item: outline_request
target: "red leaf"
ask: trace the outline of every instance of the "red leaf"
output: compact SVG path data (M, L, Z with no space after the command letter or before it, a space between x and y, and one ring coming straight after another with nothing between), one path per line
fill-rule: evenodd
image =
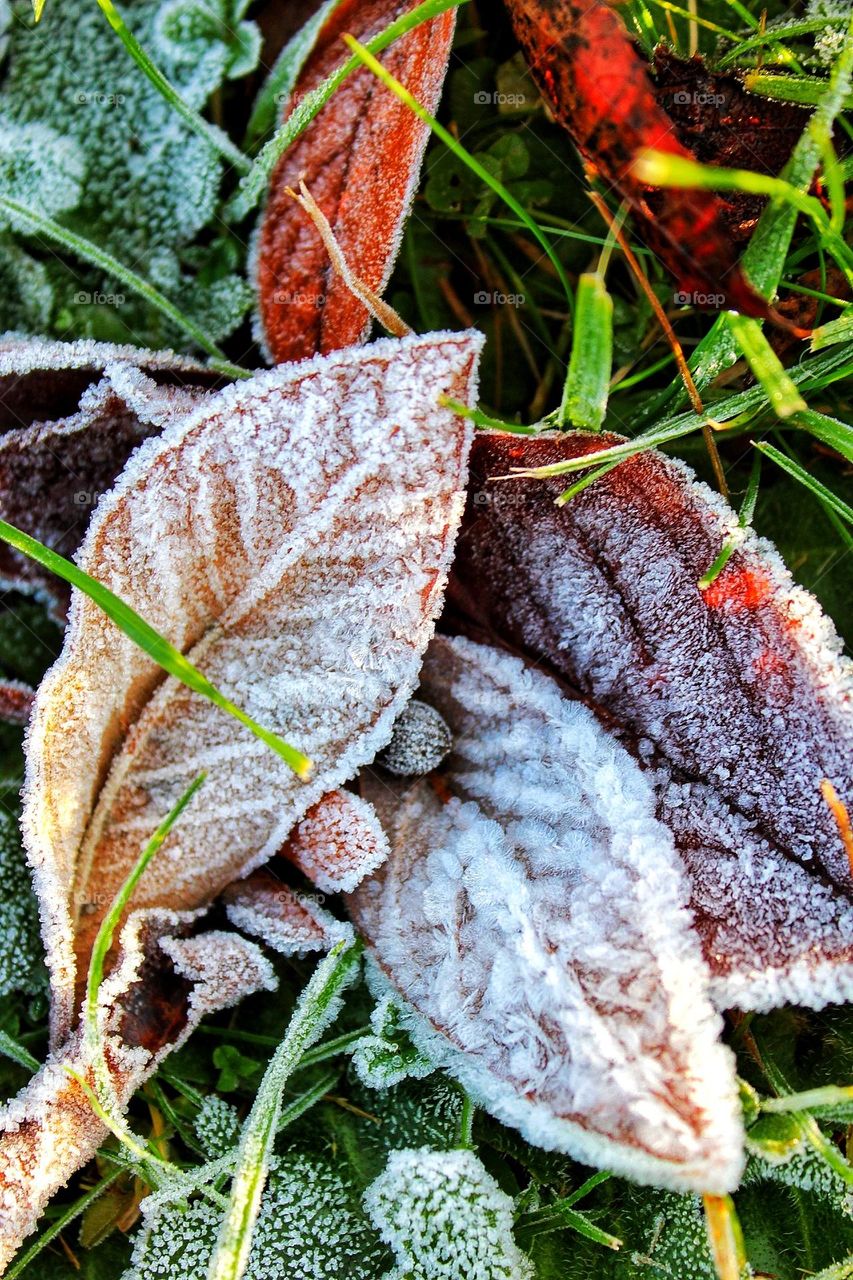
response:
M692 902L719 1004L762 1009L789 1000L817 1007L853 995L853 876L838 827L820 787L828 778L849 807L853 759L853 680L837 636L811 596L795 586L773 546L749 533L713 585L702 593L697 584L735 522L731 510L683 465L650 451L626 461L560 509L553 504L562 484L523 479L487 483L517 466L532 467L595 452L619 438L569 434L522 441L513 436L481 436L475 443L469 501L450 590L455 607L471 627L536 659L585 699L653 775L659 815L672 831L693 883Z
M313 225L286 192L303 178L328 220L353 273L380 294L390 276L430 130L380 84L366 67L351 74L300 138L284 155L272 177L267 207L259 229L256 258L260 326L264 343L275 363L337 349L362 341L370 324L368 312L330 268L328 254ZM340 36L349 32L366 42L414 6L413 0L344 0L326 22L291 99L295 103L334 71L349 56ZM396 41L384 55L384 63L430 111L437 107L453 34L455 14L451 10Z
M616 188L642 222L642 235L676 277L682 290L699 296L724 294L726 304L752 316L767 317L771 310L749 283L738 264L736 250L726 226L724 206L717 196L705 191L658 190L651 208L648 188L633 175L633 163L641 150L654 149L682 157L695 158L677 137L674 123L657 101L647 65L629 37L620 17L601 0L506 0L515 30L533 73L558 121L567 129L584 158L593 166L605 183Z

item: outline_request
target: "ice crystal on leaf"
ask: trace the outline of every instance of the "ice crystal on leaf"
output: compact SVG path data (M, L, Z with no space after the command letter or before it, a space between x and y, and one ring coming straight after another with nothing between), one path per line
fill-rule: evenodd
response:
M38 910L21 844L17 816L0 807L0 997L16 990L30 993L43 989L42 949L38 932Z
M488 481L513 470L591 454L620 439L568 433L520 443L517 437L480 437L473 457L471 495L450 591L456 607L492 635L521 649L580 692L639 760L656 792L658 817L671 829L691 882L691 902L718 1005L762 1010L789 1001L817 1007L853 994L853 879L839 830L820 790L827 778L849 805L853 760L852 670L831 624L811 596L794 585L775 548L749 531L719 577L704 591L697 585L731 527L732 511L682 464L649 450L621 464L560 509L553 504L565 479Z
M167 351L149 352L139 348L86 341L63 343L6 334L0 341L0 516L66 556L77 550L96 500L111 485L135 446L196 405L215 379L203 366ZM41 567L4 544L0 548L0 578L4 584L47 597L58 613L63 613L68 601L67 587Z
M352 1056L353 1067L362 1083L373 1089L385 1089L398 1084L404 1079L425 1077L434 1070L432 1061L413 1045L391 993L381 998L370 1017L372 1034L362 1037L355 1045Z
M295 144L286 151L272 176L266 210L259 226L255 247L259 313L258 336L275 362L301 358L317 350L328 351L360 341L371 325L368 311L330 267L327 251L315 228L286 191L304 179L327 219L352 272L380 295L390 277L430 129L380 84L366 67L349 75ZM288 104L288 113L348 57L340 36L347 32L367 41L415 6L412 0L345 0L328 16ZM395 41L383 55L383 63L430 110L437 108L453 35L455 15L452 9Z
M269 946L284 955L303 954L315 951L327 951L339 941L353 938L352 926L335 918L331 913L325 910L309 895L296 893L263 869L228 887L223 895L229 920L236 928L260 938Z
M309 810L292 833L281 852L321 889L330 892L351 892L363 878L383 863L388 855L388 841L372 807L357 796L345 790L340 790L328 794Z
M513 1203L471 1150L439 1151L409 1149L391 1153L385 1170L365 1193L365 1205L385 1242L393 1249L398 1265L384 1280L496 1280L534 1280L533 1263L520 1251L513 1238Z
M629 755L583 705L565 699L554 681L506 654L471 642L437 637L429 648L421 676L423 693L445 718L455 738L440 794L426 781L395 791L367 771L362 781L392 839L389 861L348 900L381 968L424 1020L406 1020L416 1044L458 1078L475 1100L536 1143L647 1181L705 1191L732 1188L742 1165L742 1136L731 1055L718 1042L720 1024L706 995L707 975L686 906L688 889L669 831L655 818L653 789Z
M194 1125L196 1136L210 1159L216 1159L235 1147L239 1138L240 1122L236 1108L217 1094L212 1094L205 1097L195 1118Z
M56 193L68 163L53 167L52 159L59 144L87 178L74 199L53 205L60 221L126 262L189 310L199 312L210 305L207 289L183 265L183 253L214 214L223 165L209 142L193 133L153 87L108 28L99 9L79 0L52 6L41 25L33 29L27 0L14 5L19 18L10 29L8 63L0 94L0 117L19 138L40 130L58 140L44 146L45 179L32 190L37 207L44 207L45 193ZM127 23L187 102L200 111L245 53L248 40L231 38L231 6L220 0L202 6L187 0L135 0L125 7ZM85 295L125 292L92 268L67 268L52 258L47 265L59 302L100 333L110 320L111 307L86 304ZM125 296L117 318L139 341L161 342L175 339L142 303ZM217 270L212 256L208 262L219 288L226 279L245 304L247 297L240 278Z
M360 1207L357 1189L339 1161L333 1162L306 1153L292 1152L273 1160L262 1200L245 1276L247 1280L291 1280L296 1276L309 1280L339 1280L343 1274L352 1280L375 1280L388 1257ZM178 1273L185 1280L206 1280L218 1226L219 1211L212 1205L199 1199L188 1205L159 1203L148 1213L136 1238L130 1267L122 1280L173 1280Z

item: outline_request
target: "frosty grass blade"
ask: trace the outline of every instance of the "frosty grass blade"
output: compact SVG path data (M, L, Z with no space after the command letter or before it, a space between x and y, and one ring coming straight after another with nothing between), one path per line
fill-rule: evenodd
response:
M198 363L167 351L155 352L86 340L65 343L8 335L0 340L0 517L67 557L80 545L94 506L141 441L158 432L173 418L193 408L218 378ZM0 582L4 587L33 592L48 599L57 614L64 614L69 598L67 586L34 562L4 544L0 548Z
M80 565L145 617L248 714L299 742L317 765L311 783L304 783L247 730L163 673L87 599L75 597L62 655L40 686L27 745L24 832L40 902L52 985L54 1046L69 1033L75 996L101 916L152 830L200 770L209 774L203 806L171 834L131 905L193 910L276 852L306 809L356 772L389 738L394 718L410 694L441 600L461 508L470 436L466 423L438 403L444 393L472 400L481 339L475 334L432 334L283 367L222 391L139 449L97 511L80 554Z
M583 705L565 698L554 681L498 649L437 636L427 652L421 679L422 696L438 709L454 734L454 749L442 778L444 803L428 780L396 791L366 770L362 781L389 834L393 850L387 863L349 899L351 911L381 969L417 1013L404 1023L419 1047L458 1078L474 1100L534 1143L643 1181L683 1189L726 1191L736 1184L741 1169L743 1137L731 1053L718 1042L721 1023L707 996L708 975L686 905L689 890L670 833L654 816L654 791L634 761Z
M737 527L737 515L684 466L651 449L620 464L561 508L554 505L564 481L505 477L514 470L581 457L621 441L580 432L528 440L496 435L476 439L470 496L450 590L454 605L482 630L541 661L588 700L638 759L657 795L657 816L671 829L692 883L691 899L718 1006L763 1010L789 1001L815 1007L853 996L853 877L839 830L820 785L827 778L850 809L853 772L853 669L832 626L812 596L795 585L774 547L747 530L720 574L703 591L697 583Z
M123 958L101 993L110 1081L120 1106L126 1106L131 1096L164 1056L183 1042L205 1015L231 1005L256 990L273 988L275 981L271 966L255 945L232 934L213 932L185 939L176 935L190 923L171 912L132 916L122 934ZM82 1164L91 1158L108 1133L79 1084L67 1072L69 1066L93 1086L94 1064L80 1032L51 1057L26 1087L0 1111L0 1270L4 1269L26 1235L33 1230L48 1200ZM144 1001L137 999L144 987Z
M371 321L367 310L330 268L326 249L315 228L286 192L303 178L326 216L352 273L380 295L390 278L430 130L379 84L368 70L362 67L348 76L312 123L284 155L272 175L267 204L256 237L254 252L258 295L258 336L274 362L302 358L317 350L325 352L362 341ZM414 6L411 0L345 0L326 20L290 100L296 105L349 57L340 36L348 31L367 41ZM384 55L384 63L433 112L438 105L454 30L455 13L451 10L415 28L390 46Z

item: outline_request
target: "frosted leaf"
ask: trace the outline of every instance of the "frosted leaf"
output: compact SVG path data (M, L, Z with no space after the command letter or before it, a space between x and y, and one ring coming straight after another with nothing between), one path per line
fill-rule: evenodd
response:
M620 1260L631 1264L624 1273L633 1279L646 1276L653 1280L719 1280L710 1248L702 1203L699 1197L652 1190L643 1193L642 1198L635 1197L636 1206L635 1229L630 1232L630 1243L635 1246L629 1256L623 1255ZM623 1274L621 1266L617 1274Z
M768 1181L798 1189L827 1201L838 1211L849 1215L851 1210L849 1185L811 1146L804 1146L802 1150L797 1152L786 1161L768 1161L754 1156L748 1161L743 1180L744 1185L750 1185L757 1182Z
M38 932L38 911L20 839L17 817L0 807L0 998L15 990L32 993L43 989L42 949Z
M357 795L342 790L330 793L310 808L291 834L281 853L296 865L319 888L328 892L349 892L387 858L389 850L387 838L372 807Z
M583 432L520 442L516 436L480 437L473 454L471 495L451 592L456 607L492 635L524 651L580 692L639 759L656 791L659 817L670 827L692 883L692 903L718 1005L762 1010L789 1001L816 1007L853 995L853 878L838 829L819 788L826 777L852 808L853 724L850 663L842 656L840 641L812 596L795 586L774 547L749 531L721 574L704 592L697 585L733 523L733 512L683 465L650 450L621 464L560 509L553 504L566 479L489 481L517 466L539 465L586 454L619 440Z
M215 1094L205 1097L194 1120L195 1133L209 1159L213 1159L225 1155L236 1146L239 1137L240 1123L237 1110L232 1104Z
M357 1190L340 1165L316 1156L295 1152L274 1159L263 1195L245 1276L247 1280L338 1280L345 1274L348 1280L375 1280L387 1256L360 1207ZM143 1201L144 1224L136 1236L130 1266L122 1280L185 1280L206 1280L218 1226L218 1212L214 1206L200 1199L187 1206L158 1204L149 1214Z
M185 251L214 216L224 162L207 140L193 133L129 57L120 40L108 37L102 13L84 0L65 0L49 15L50 38L32 26L25 2L16 5L23 19L11 24L6 72L0 91L0 116L14 129L48 128L83 159L85 178L79 199L58 218L71 229L87 237L153 281L157 259L170 258L177 279L166 292L180 305L185 291L196 279L182 266ZM206 33L175 20L175 9L190 8L161 0L134 0L127 14L128 25L190 105L201 110L246 52L245 42L234 37L228 0L208 0ZM126 294L116 319L138 342L159 345L178 336L163 329L162 316L97 269L62 263L53 256L48 264L59 302L74 308L81 294ZM57 173L51 169L33 190L39 205L56 187ZM90 323L103 326L105 306L92 306ZM89 322L85 310L72 312L78 324Z
M181 1044L205 1014L225 1007L273 981L270 967L255 945L230 934L201 935L181 940L163 935L188 924L174 913L132 917L122 933L123 957L101 994L107 1063L116 1100L123 1107L165 1054ZM32 1230L49 1198L93 1155L108 1133L77 1082L66 1073L68 1065L93 1084L93 1064L79 1032L54 1053L24 1089L0 1111L0 1269L4 1268L25 1236ZM168 962L166 948L179 958L182 968Z
M403 710L395 723L391 741L377 757L377 763L396 776L408 777L428 774L439 766L452 747L452 737L446 724L436 709L417 699L412 699Z
M315 228L286 191L304 179L327 219L352 273L380 295L390 278L430 130L364 67L351 73L297 141L287 150L272 175L266 209L259 226L254 249L259 311L258 337L274 362L301 358L314 352L345 347L364 339L371 323L367 310L330 267L327 252ZM349 56L340 36L347 31L366 42L394 20L414 8L413 0L363 0L338 6L325 21L289 100L286 115ZM452 9L395 41L382 55L383 63L430 112L437 109L453 35L455 15Z
M75 143L57 134L53 129L37 123L22 125L0 116L0 182L4 195L48 216L73 207L79 201L85 168L83 155ZM8 226L9 215L4 210L0 215L0 227Z
M52 309L54 294L45 265L17 246L11 237L0 237L0 330L25 328L44 329L48 326Z
M512 1280L533 1280L535 1273L532 1263L513 1240L513 1203L471 1150L438 1152L425 1148L391 1153L386 1168L365 1193L364 1203L383 1240L393 1249L398 1266L384 1280Z
M167 351L154 353L131 347L83 341L64 343L6 335L0 342L0 516L68 557L78 548L94 506L139 443L196 404L215 376L194 362ZM57 610L63 612L68 598L66 585L25 557L3 544L0 548L0 580L3 586L36 592L52 601Z
M426 780L395 792L365 771L362 784L379 812L393 845L388 862L349 899L352 914L385 974L421 1017L405 1021L417 1045L454 1075L477 1102L537 1145L664 1186L711 1191L732 1189L742 1166L742 1133L732 1059L718 1039L721 1024L707 997L707 973L686 907L688 889L670 833L655 817L653 789L632 759L584 706L566 699L555 682L506 653L459 639L435 638L426 655L420 687L450 726L455 742L439 791Z
M29 685L22 681L12 679L0 681L0 721L21 726L26 726L30 717L36 691Z
M441 598L461 506L470 428L437 401L443 392L467 402L475 395L473 371L482 340L476 334L435 334L403 341L387 341L255 376L218 394L137 450L111 493L100 502L79 557L81 565L135 608L248 714L302 749L317 765L306 784L248 730L164 673L87 599L75 599L61 657L40 686L28 741L24 828L42 907L44 934L52 976L54 1036L64 1035L70 1023L75 976L83 974L100 917L152 832L202 768L208 772L203 797L171 834L135 893L134 906L191 909L208 902L230 882L268 860L309 807L356 772L387 740L397 713L411 692ZM369 670L350 655L370 652Z
M370 1018L372 1034L364 1036L356 1042L352 1055L352 1063L358 1077L365 1086L374 1089L386 1089L408 1078L420 1079L432 1073L434 1064L412 1043L392 995L388 994L379 1001Z
M311 895L298 893L279 881L267 871L261 869L245 880L236 882L225 890L223 896L229 921L237 928L262 939L266 944L284 955L304 954L309 952L330 950L338 941L352 938L352 926L335 918L330 912L324 910Z

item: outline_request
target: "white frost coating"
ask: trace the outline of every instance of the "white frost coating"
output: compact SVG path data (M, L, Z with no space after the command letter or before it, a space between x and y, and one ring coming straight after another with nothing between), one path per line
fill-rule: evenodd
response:
M688 890L669 831L655 818L653 790L635 762L582 705L563 699L555 682L500 651L438 636L429 647L421 687L451 727L455 746L446 780L454 796L443 805L427 783L420 783L395 803L387 790L372 797L392 834L392 855L385 867L350 899L355 920L373 947L379 964L421 1017L406 1023L419 1047L457 1076L478 1102L534 1142L643 1181L683 1189L722 1193L735 1187L742 1165L742 1132L731 1054L719 1043L720 1022L707 997L708 975L686 906Z
M536 1272L530 1259L518 1248L513 1237L513 1203L471 1150L436 1151L425 1148L391 1152L385 1169L364 1194L364 1203L384 1242L393 1250L398 1265L382 1280L483 1280L532 1280Z
M99 921L99 904L110 901L145 840L202 768L209 774L202 803L172 833L140 886L134 905L192 909L276 852L295 822L328 791L345 781L387 741L395 717L411 692L441 599L462 503L471 427L437 403L442 392L471 402L481 336L447 333L376 344L272 370L210 397L201 409L140 446L96 512L78 560L187 654L238 706L309 754L317 768L307 784L237 722L168 678L86 598L74 598L63 653L40 687L29 731L23 826L40 899L54 995L54 1037L68 1032L75 967L73 940L84 958Z
M304 816L293 831L283 852L319 888L329 893L352 892L365 877L375 871L387 858L390 851L387 838L373 807L359 796L341 789L328 794Z
M0 334L0 377L12 375L22 376L30 372L81 369L103 370L110 364L122 363L157 371L181 371L198 374L205 371L203 365L191 358L179 355L168 349L153 351L133 346L100 342L93 339L80 339L69 342L64 342L14 333Z
M93 1084L92 1060L80 1033L76 1033L52 1056L22 1091L0 1111L0 1273L35 1224L48 1201L91 1156L108 1134L77 1083L67 1074L68 1065ZM121 935L124 954L110 981L111 1005L102 1004L108 1065L115 1098L123 1108L165 1054L181 1045L207 1013L224 1008L256 990L270 987L271 968L256 946L234 935L203 934L191 940L160 939L161 946L170 949L194 984L189 999L188 1018L176 1037L152 1054L140 1046L130 1047L117 1034L123 1015L122 1000L137 979L145 956L142 939L146 930L152 943L158 929L187 923L169 912L132 915ZM117 977L120 972L123 985L119 991Z
M349 923L338 920L308 895L299 893L260 870L244 881L238 881L225 891L226 912L229 920L235 927L260 938L266 944L284 955L303 954L316 951L327 951L339 941L352 940L353 930Z

